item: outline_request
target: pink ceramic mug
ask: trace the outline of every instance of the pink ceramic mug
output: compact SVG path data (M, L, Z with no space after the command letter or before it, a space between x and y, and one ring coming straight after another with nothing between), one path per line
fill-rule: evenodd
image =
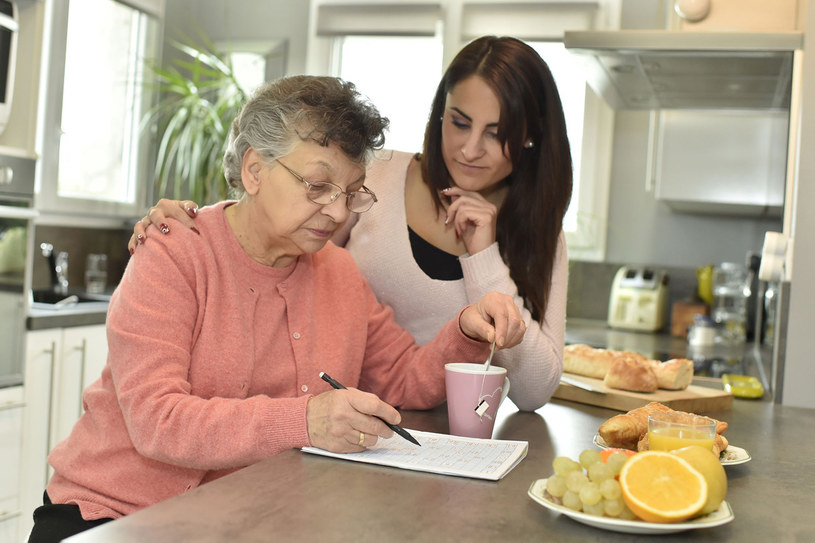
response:
M497 409L506 397L510 387L505 368L491 366L485 374L485 364L459 363L450 363L445 365L446 392L448 409L449 429L452 435L489 439L492 435ZM477 410L482 401L486 404Z

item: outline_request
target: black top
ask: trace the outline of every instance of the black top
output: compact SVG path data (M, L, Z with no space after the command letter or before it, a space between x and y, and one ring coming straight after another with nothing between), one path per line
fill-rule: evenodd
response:
M463 278L463 272L458 257L442 250L434 246L419 236L409 227L409 238L414 259L425 274L432 279L449 281L458 280Z

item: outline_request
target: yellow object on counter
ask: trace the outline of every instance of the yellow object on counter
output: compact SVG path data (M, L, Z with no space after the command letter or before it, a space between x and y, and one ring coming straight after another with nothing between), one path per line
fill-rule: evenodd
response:
M709 305L712 305L713 301L713 265L706 265L708 266L701 267L696 270L697 282L697 291L699 298Z
M763 397L764 389L759 380L754 377L734 374L722 374L722 380L725 390L733 394L734 397L755 399Z

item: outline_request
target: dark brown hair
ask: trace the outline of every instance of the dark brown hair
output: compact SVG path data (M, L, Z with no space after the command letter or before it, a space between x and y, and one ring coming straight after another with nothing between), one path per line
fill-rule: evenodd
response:
M434 97L426 129L421 164L423 178L432 190L438 211L444 208L438 192L452 183L442 156L442 129L440 119L444 113L446 97L460 81L477 74L492 90L500 102L500 116L497 135L501 145L507 147L512 163L512 173L507 177L508 192L497 218L497 239L502 257L510 269L510 274L533 317L542 322L551 285L553 266L563 219L572 195L572 162L562 105L553 77L547 65L534 49L517 38L486 36L477 39L467 45L457 54L444 74ZM535 143L531 149L523 147L527 139Z

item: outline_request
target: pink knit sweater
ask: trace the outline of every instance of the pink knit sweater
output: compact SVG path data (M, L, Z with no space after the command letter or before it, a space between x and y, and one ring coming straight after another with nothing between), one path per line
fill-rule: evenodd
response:
M101 377L84 392L85 411L68 438L58 445L48 459L56 471L46 490L54 503L78 503L84 519L124 516L284 450L309 445L305 414L309 396L331 390L318 376L323 370L344 384L374 393L390 404L409 409L428 409L444 401L444 363L452 361L482 362L489 347L466 337L460 330L457 317L445 325L434 340L422 348L394 322L391 308L379 304L347 252L330 244L316 254L301 256L295 264L285 269L266 267L251 259L240 247L226 221L223 203L201 210L196 224L202 235L177 225L172 236L152 235L132 258L110 304L107 322L109 356Z

